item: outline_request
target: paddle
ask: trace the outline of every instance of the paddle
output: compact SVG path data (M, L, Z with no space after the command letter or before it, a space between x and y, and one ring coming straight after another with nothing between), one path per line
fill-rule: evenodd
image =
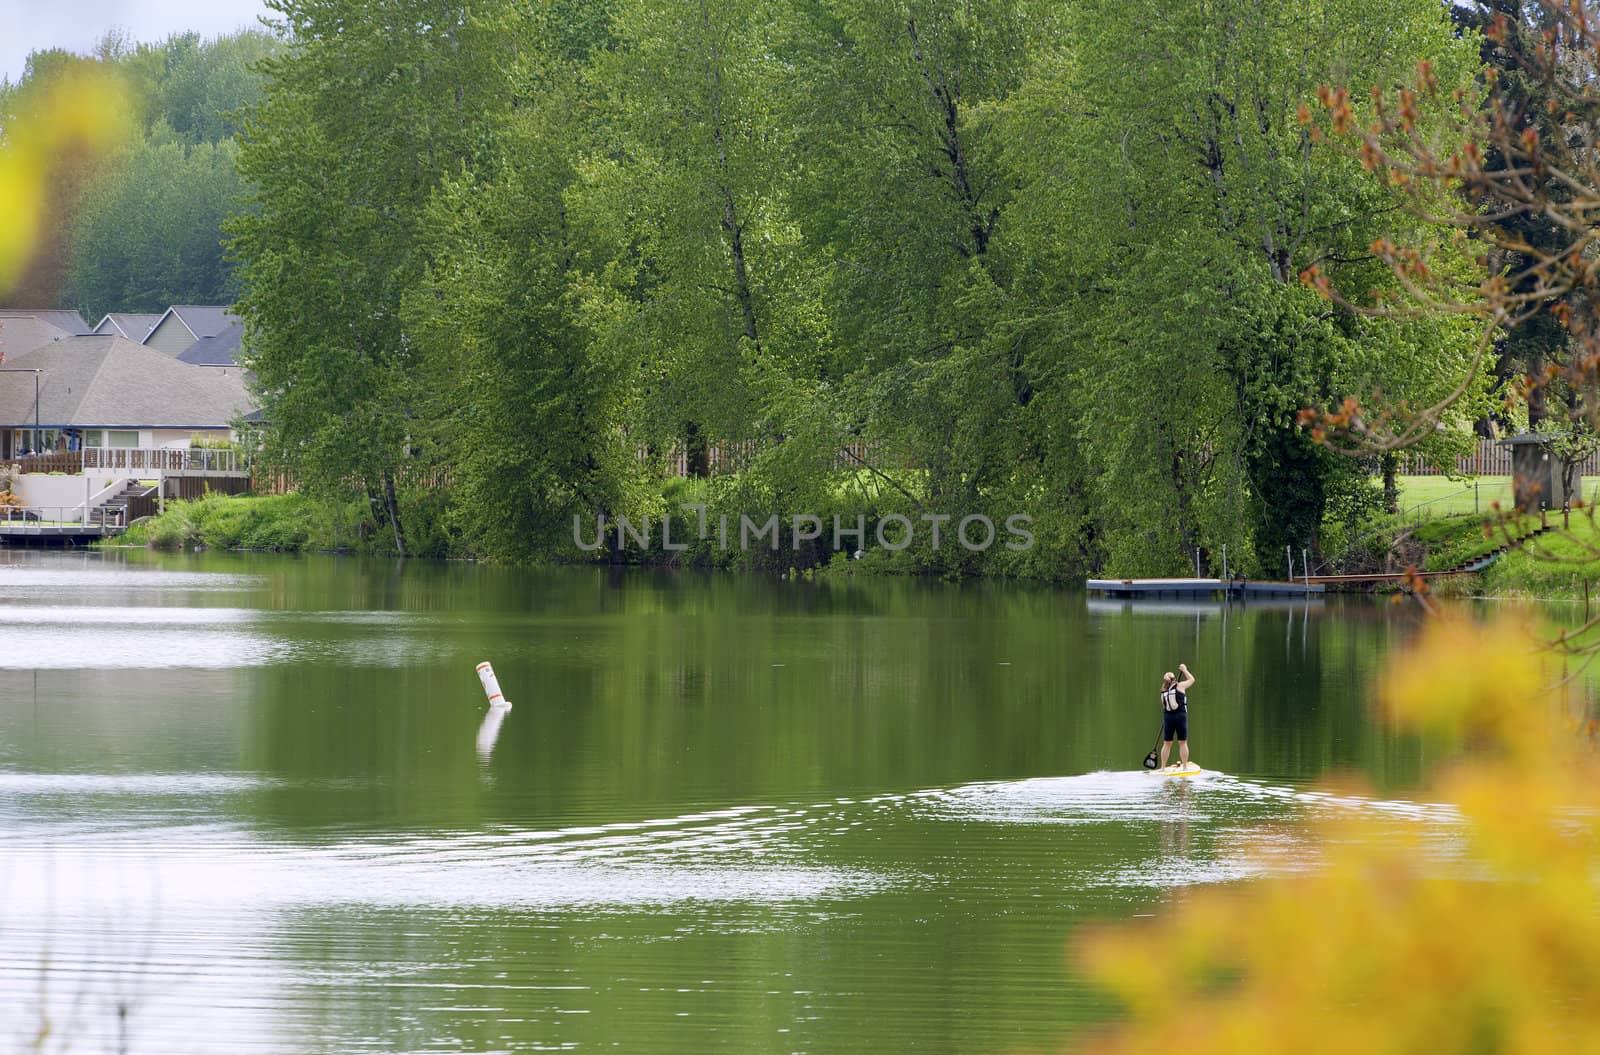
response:
M1158 738L1156 744L1146 756L1143 761L1143 768L1153 770L1158 768L1158 753L1161 742L1161 737L1164 733L1164 729L1158 733Z

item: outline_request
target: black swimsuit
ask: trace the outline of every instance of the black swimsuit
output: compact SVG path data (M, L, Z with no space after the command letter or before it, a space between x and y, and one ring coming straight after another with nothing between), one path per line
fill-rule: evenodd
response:
M1186 694L1180 689L1174 688L1162 692L1163 720L1163 741L1170 742L1175 739L1186 742L1188 739L1187 724ZM1178 705L1175 710L1166 710L1166 699L1168 692L1175 695Z

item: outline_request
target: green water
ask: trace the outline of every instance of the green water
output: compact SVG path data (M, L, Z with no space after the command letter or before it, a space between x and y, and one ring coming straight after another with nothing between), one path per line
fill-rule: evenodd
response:
M0 572L0 936L0 1037L11 1043L48 1016L68 1050L153 1052L974 1052L1063 1047L1115 1012L1078 974L1068 950L1082 923L1165 911L1182 888L1253 875L1230 836L1261 821L1295 824L1325 804L1306 790L1330 771L1361 777L1372 806L1400 812L1427 759L1423 745L1378 729L1368 716L1369 679L1416 624L1411 611L1378 604L1259 606L1100 603L1070 591L862 579L823 584L631 571L501 569L312 558L4 552ZM1137 769L1159 726L1159 675L1184 660L1193 669L1192 752L1212 774L1192 781L1153 779ZM473 668L490 659L514 709L490 716Z

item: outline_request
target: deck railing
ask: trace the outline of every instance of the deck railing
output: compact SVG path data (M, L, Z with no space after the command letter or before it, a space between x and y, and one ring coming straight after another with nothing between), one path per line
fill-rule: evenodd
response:
M81 452L83 470L111 470L192 471L227 473L245 473L249 469L240 451L233 449L195 448L108 448L86 448Z
M15 527L66 527L85 526L122 528L126 526L126 512L121 506L91 507L86 511L82 503L74 506L0 506L0 526Z

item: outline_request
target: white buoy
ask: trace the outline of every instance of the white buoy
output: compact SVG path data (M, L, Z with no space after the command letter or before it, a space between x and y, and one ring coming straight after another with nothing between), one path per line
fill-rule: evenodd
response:
M485 693L492 708L502 708L509 709L512 705L503 696L496 676L490 663L486 661L477 665L477 671Z

